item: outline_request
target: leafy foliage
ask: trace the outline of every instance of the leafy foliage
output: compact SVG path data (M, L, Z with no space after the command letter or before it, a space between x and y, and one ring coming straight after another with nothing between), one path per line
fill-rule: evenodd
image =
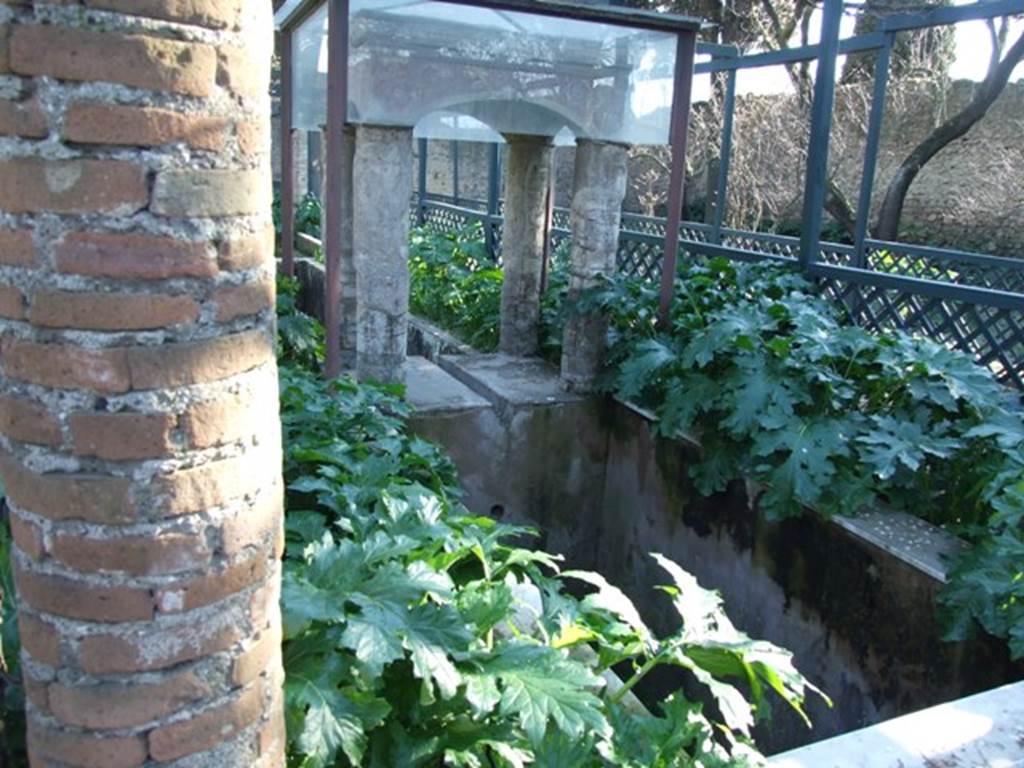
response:
M500 333L500 312L503 275L500 267L492 261L485 248L481 228L478 224L461 230L441 234L425 229L417 229L412 232L410 242L410 307L413 312L435 323L478 350L491 351L497 349ZM560 355L564 300L567 286L566 253L564 247L553 254L547 289L541 299L541 347L545 354L556 359Z
M288 515L283 591L287 714L290 764L308 767L445 765L478 768L538 766L574 768L757 765L763 762L747 738L754 719L766 716L769 689L798 710L811 686L797 673L787 652L739 633L724 616L719 599L671 562L658 558L670 578L665 590L679 612L682 625L677 633L660 639L646 626L626 596L595 573L559 572L559 558L519 545L530 532L473 516L461 505L453 464L435 446L404 432L406 409L397 390L340 380L327 384L292 364L280 368ZM683 669L708 689L711 709L675 693L654 714L644 711L628 691L659 665ZM612 667L631 675L623 686L611 691L605 676ZM565 587L570 578L589 593L580 600Z
M325 334L323 326L313 318L298 310L297 302L300 285L297 279L279 275L277 279L277 320L278 324L277 345L277 356L282 361L312 370L318 368L323 361L325 348Z
M21 683L20 670L20 645L17 627L17 599L11 565L11 555L12 541L8 526L7 514L3 514L0 523L0 766L27 766L27 755L25 749L24 691ZM0 498L0 503L6 513L6 506Z
M881 504L906 509L971 540L976 546L955 564L950 586L941 597L950 619L950 637L965 637L976 621L989 632L1009 639L1012 654L1024 657L1024 426L1017 398L968 357L933 342L899 333L874 334L847 323L836 305L817 295L801 277L781 267L694 259L682 264L666 327L655 323L658 301L654 287L635 281L616 281L584 300L584 309L602 309L612 318L606 389L651 407L658 417L657 431L668 437L687 432L703 443L705 458L690 470L701 493L721 491L730 480L743 474L764 484L760 510L772 519L801 514L808 506L826 514L853 514L868 505Z

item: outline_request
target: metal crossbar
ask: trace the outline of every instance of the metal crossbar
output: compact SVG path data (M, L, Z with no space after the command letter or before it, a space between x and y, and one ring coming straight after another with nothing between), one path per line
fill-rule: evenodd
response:
M857 268L855 246L821 241L819 258L806 269L821 293L842 305L852 321L874 331L896 329L919 334L972 355L981 364L990 368L999 380L1024 390L1024 261L987 255L866 239L866 269ZM801 243L796 237L721 227L719 243L713 241L714 226L702 222L682 221L680 231L680 251L685 255L719 256L746 262L767 261L798 266ZM656 283L660 280L664 249L665 221L659 218L623 213L617 258L618 273ZM477 225L491 227L495 255L500 253L502 216L488 213L486 202L462 200L459 207L434 195L415 204L428 231L451 232ZM571 237L569 210L556 207L551 234L552 250Z

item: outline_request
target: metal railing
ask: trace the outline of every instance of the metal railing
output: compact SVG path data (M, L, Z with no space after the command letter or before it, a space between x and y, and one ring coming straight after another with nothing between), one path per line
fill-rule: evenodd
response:
M865 268L853 267L857 260L855 246L824 241L819 242L820 258L802 267L823 294L843 304L851 320L871 330L897 329L925 336L971 355L1004 382L1024 390L1024 261L1014 259L900 243L890 243L865 238ZM680 252L685 255L721 256L742 261L774 261L800 266L801 238L721 227L715 239L715 224L683 220L680 233ZM438 195L414 198L415 218L428 231L447 232L479 224L487 234L489 250L497 257L501 246L502 215L500 201L489 214L487 202L461 199L459 206ZM616 266L620 273L654 282L660 281L665 236L663 219L623 213ZM570 237L569 210L555 208L550 240L553 251Z

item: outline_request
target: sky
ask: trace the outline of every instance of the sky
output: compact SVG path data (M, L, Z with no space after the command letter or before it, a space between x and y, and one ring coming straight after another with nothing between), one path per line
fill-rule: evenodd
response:
M950 69L950 76L954 79L965 79L979 81L984 77L991 52L991 42L987 26L982 20L955 24L956 58ZM741 71L737 78L737 94L766 94L783 92L791 90L791 84L785 71L781 66L761 69ZM709 92L710 80L706 75L694 81L694 101L706 100ZM844 38L853 36L854 18L850 15L844 15L840 36ZM820 28L820 11L816 11L811 24L811 44L818 42L817 32ZM1024 30L1024 20L1016 19L1012 21L1009 40L1011 41ZM1024 76L1024 62L1014 70L1011 81L1021 80ZM841 72L846 57L840 57L837 71ZM967 3L955 1L954 5L962 5Z

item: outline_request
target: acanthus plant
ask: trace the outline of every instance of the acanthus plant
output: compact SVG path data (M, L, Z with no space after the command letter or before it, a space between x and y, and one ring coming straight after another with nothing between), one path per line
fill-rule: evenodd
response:
M764 485L758 507L771 520L802 514L810 507L825 515L850 514L878 505L907 510L966 538L973 546L953 564L949 584L940 597L952 640L965 638L980 624L988 633L1008 639L1012 656L1024 658L1024 432L1019 397L969 357L937 343L900 332L871 333L848 322L839 308L793 271L776 265L739 265L724 259L686 259L681 263L667 324L657 323L658 297L655 286L638 281L609 280L605 287L584 298L577 311L603 311L611 321L605 390L654 409L659 434L673 438L684 432L700 441L704 458L690 469L698 490L706 495L723 489L730 480L744 475Z
M764 763L747 736L756 717L766 717L769 691L800 711L812 686L794 669L790 653L737 631L725 617L718 596L703 589L676 564L658 557L672 584L663 588L680 614L681 629L669 637L656 637L624 594L593 573L561 571L558 558L521 545L529 532L470 514L461 504L452 464L434 445L404 433L405 409L396 392L343 379L329 384L289 364L281 369L288 514L283 596L289 764L301 766L430 766L570 768L624 767L745 766ZM638 681L662 665L684 670L707 688L711 709L676 692L648 713L630 693ZM580 600L566 588L570 579L589 593ZM614 668L626 683L611 687L605 674Z

